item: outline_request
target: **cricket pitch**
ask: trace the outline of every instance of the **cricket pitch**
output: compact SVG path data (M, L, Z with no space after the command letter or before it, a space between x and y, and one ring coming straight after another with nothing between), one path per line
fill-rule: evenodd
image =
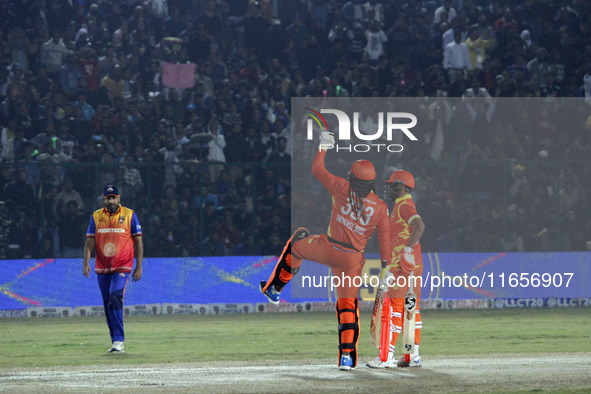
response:
M419 368L377 370L366 367L363 359L355 370L348 372L340 370L328 360L306 362L271 360L267 362L221 362L170 364L158 364L120 367L100 366L4 369L0 374L0 391L19 392L53 392L74 391L97 392L208 392L364 392L389 391L405 386L404 392L507 391L539 391L571 389L585 391L591 389L591 376L588 369L591 364L591 353L574 353L576 354L498 355L487 357L465 356L423 358L424 366Z

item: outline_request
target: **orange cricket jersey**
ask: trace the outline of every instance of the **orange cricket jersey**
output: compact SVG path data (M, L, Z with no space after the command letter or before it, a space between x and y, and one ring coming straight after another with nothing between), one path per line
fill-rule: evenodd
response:
M100 209L94 212L91 217L86 236L88 238L95 238L95 251L96 257L95 272L99 274L105 274L113 272L129 272L132 270L134 261L134 244L132 237L142 235L141 225L134 211L121 205L116 213L110 214L106 208Z
M409 223L416 217L420 217L417 212L415 205L410 194L407 194L400 198L396 199L393 209L390 216L390 230L392 253L392 258L391 262L395 267L399 267L400 263L400 259L411 235L412 227ZM417 268L414 275L419 275L422 270L422 259L420 243L417 243L413 248L413 255Z
M327 232L328 236L338 241L352 246L359 251L363 251L377 226L380 253L382 259L389 259L391 252L389 240L388 211L387 206L375 193L371 192L363 199L364 211L366 215L366 220L360 217L356 219L349 197L349 182L343 178L331 174L325 167L324 161L326 152L321 149L315 156L312 168L312 172L316 177L330 193L332 198L331 218Z

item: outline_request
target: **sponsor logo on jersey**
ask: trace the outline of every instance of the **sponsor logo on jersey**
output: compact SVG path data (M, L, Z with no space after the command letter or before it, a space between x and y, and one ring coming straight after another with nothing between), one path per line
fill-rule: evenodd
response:
M121 228L102 228L97 230L98 233L125 233L125 229Z

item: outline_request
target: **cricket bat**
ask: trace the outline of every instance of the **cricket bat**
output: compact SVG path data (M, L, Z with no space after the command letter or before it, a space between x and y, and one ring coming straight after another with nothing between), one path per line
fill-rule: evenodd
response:
M380 329L382 325L381 321L384 293L384 291L378 286L374 302L371 321L370 326L370 342L374 347L380 348ZM384 278L387 270L387 261L382 259L380 273L379 275L380 281Z
M413 280L410 280L414 275L414 271L411 271L409 276L409 290L405 295L404 308L403 331L403 339L404 359L406 362L410 362L411 356L414 352L415 342L415 323L416 301L416 296L413 287Z

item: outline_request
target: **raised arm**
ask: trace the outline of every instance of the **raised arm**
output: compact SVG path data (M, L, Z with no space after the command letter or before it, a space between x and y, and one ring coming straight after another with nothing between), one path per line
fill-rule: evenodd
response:
M313 162L312 169L312 173L323 185L332 195L335 186L338 182L340 178L332 174L326 169L325 164L325 159L326 151L321 149L317 152Z

